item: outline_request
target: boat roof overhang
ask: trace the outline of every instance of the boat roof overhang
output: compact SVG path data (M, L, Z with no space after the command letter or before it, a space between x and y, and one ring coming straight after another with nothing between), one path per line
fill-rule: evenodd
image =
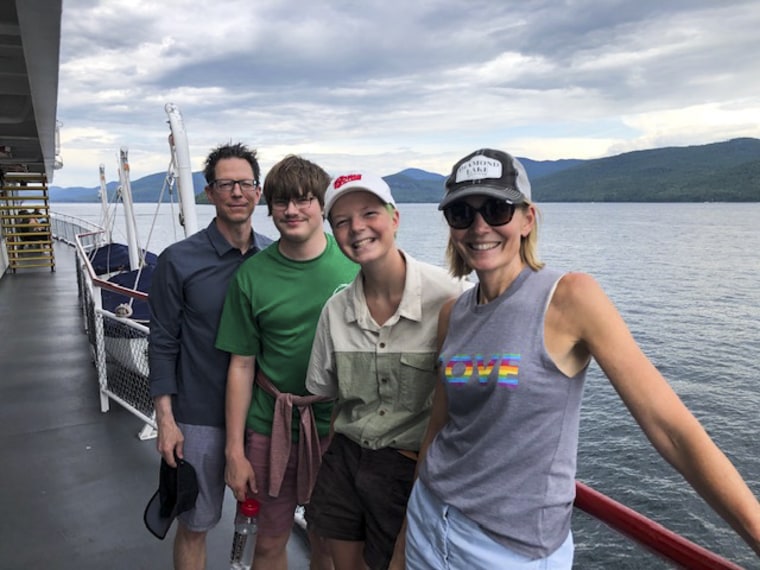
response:
M56 163L57 138L56 128L62 0L0 0L0 169L6 172L19 171L46 173L50 182Z

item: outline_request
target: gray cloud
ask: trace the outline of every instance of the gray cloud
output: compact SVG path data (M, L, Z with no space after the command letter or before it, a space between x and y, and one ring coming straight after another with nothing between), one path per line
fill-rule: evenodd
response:
M125 144L150 168L165 158L164 102L177 102L186 118L195 162L199 164L210 147L224 140L241 139L261 148L265 168L287 152L299 152L334 168L367 166L385 174L413 165L439 171L472 146L499 145L532 158L590 157L661 144L692 144L739 136L755 136L760 118L760 77L756 61L760 7L758 1L590 2L514 2L430 0L419 2L250 2L242 0L199 3L188 0L65 0L59 102L65 169L56 174L57 183L88 183L81 177Z

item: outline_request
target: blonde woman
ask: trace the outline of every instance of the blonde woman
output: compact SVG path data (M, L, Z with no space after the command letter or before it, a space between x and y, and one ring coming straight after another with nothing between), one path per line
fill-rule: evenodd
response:
M452 273L457 277L476 272L479 284L442 309L439 325L441 381L437 384L430 424L422 448L419 476L409 502L406 559L409 569L476 568L572 568L573 555L571 521L582 388L590 360L595 359L656 449L753 548L760 554L760 505L738 473L637 345L615 307L592 277L581 273L565 273L546 267L537 259L537 213L526 172L518 160L500 150L480 149L456 162L446 182L446 193L439 206L450 227L448 256Z
M360 265L360 271L352 285L329 300L321 314L313 346L306 386L314 394L336 399L333 415L334 438L324 456L306 518L312 531L325 538L337 570L388 569L404 520L407 500L413 484L417 456L429 415L433 389L436 382L435 364L437 356L436 336L438 315L444 302L462 293L464 282L450 278L445 270L416 260L396 246L395 237L401 219L389 187L382 178L365 173L349 173L334 178L325 196L325 213L339 247L348 258ZM402 551L404 534L397 547Z

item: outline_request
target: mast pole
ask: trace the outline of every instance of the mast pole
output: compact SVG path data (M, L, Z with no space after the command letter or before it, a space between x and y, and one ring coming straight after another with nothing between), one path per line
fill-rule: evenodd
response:
M188 141L183 119L179 108L173 103L166 103L165 110L169 119L171 133L169 139L172 155L172 159L175 165L177 173L177 179L181 208L181 222L184 229L185 237L192 235L198 231L195 196Z
M137 270L140 266L140 254L137 242L137 233L131 189L131 185L129 171L128 152L126 147L122 147L120 151L119 175L121 186L121 194L124 207L130 265L130 270Z

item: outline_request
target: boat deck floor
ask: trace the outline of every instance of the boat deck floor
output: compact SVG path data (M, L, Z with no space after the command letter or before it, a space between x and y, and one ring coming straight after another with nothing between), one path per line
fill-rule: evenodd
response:
M164 542L155 538L143 527L143 508L157 487L159 459L154 440L142 441L137 437L142 422L112 401L110 412L100 413L98 384L78 303L74 251L64 244L55 244L56 272L48 268L21 270L0 279L0 456L2 460L0 479L0 567L7 569L47 568L87 570L92 569L126 570L171 568L173 535L176 523ZM235 500L228 489L221 523L208 536L208 569L228 568ZM289 569L308 568L307 547L301 530L297 526L288 545Z

